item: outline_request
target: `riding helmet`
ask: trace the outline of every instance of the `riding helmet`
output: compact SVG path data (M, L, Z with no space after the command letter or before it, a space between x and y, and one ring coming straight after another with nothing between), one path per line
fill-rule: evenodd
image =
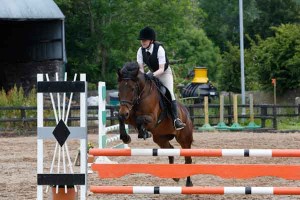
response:
M141 29L138 39L139 40L156 40L156 35L155 31L151 28L150 27L146 27L142 29Z

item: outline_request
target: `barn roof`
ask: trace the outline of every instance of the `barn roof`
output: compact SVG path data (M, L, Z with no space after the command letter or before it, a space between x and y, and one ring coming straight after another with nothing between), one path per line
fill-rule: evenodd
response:
M0 20L29 20L50 19L64 19L64 15L63 14L59 8L53 0L0 0Z

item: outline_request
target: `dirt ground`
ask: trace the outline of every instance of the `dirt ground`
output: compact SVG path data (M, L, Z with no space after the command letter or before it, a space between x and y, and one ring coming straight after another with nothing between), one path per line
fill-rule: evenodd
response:
M37 157L36 136L30 136L26 137L0 137L0 200L29 200L36 199L36 159ZM300 140L300 133L290 133L286 134L270 133L232 132L194 132L194 139L193 148L234 148L251 149L255 148L268 149L295 149L299 148ZM89 193L88 200L103 199L113 200L138 199L160 200L181 199L190 199L194 200L199 199L212 199L216 200L225 199L300 199L300 197L294 196L248 195L250 196L240 195L214 195L144 195L140 194L135 196L129 195L102 195ZM244 180L222 179L218 177L209 175L197 175L192 177L193 182L195 186L289 186L300 186L300 181L285 180L273 177L262 177ZM161 179L143 174L135 174L126 176L116 180L110 179L99 179L96 173L89 174L88 181L89 185L105 185L166 186L184 186L186 180L180 180L178 184L171 179ZM237 158L232 157L228 158L199 158L193 158L194 163L246 163L250 164L254 163L277 164L299 164L299 158ZM110 157L111 160L121 163L167 163L167 157ZM138 140L136 134L131 134L132 138L131 148L157 148L151 139L143 140ZM46 164L50 163L54 149L55 144L49 141L45 143L45 160ZM76 156L78 148L78 142L70 141L68 145L72 160L74 160ZM89 134L89 142L94 143L97 147L98 135L94 134ZM175 163L184 163L183 158L177 157ZM175 148L179 148L178 144L174 141L171 141ZM49 199L49 194L45 194L45 199ZM45 173L50 169L46 167Z

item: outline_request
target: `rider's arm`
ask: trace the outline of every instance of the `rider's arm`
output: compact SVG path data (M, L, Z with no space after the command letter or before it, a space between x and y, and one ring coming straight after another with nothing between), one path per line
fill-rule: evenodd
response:
M137 62L139 66L139 70L143 73L144 73L144 68L143 57L141 47L140 47L137 52Z
M138 63L139 67L139 69L143 74L144 72L144 64L142 63Z
M154 76L159 76L164 73L165 64L159 64L159 69L154 72L153 73Z
M157 55L159 64L159 69L154 72L153 75L155 76L159 76L164 73L164 70L166 62L165 50L164 49L162 46L159 46Z

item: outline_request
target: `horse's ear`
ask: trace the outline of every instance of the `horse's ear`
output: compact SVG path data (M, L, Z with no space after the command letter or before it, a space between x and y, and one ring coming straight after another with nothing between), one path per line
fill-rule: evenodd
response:
M121 79L122 76L120 67L117 71L118 77L118 82L120 82L122 78Z

